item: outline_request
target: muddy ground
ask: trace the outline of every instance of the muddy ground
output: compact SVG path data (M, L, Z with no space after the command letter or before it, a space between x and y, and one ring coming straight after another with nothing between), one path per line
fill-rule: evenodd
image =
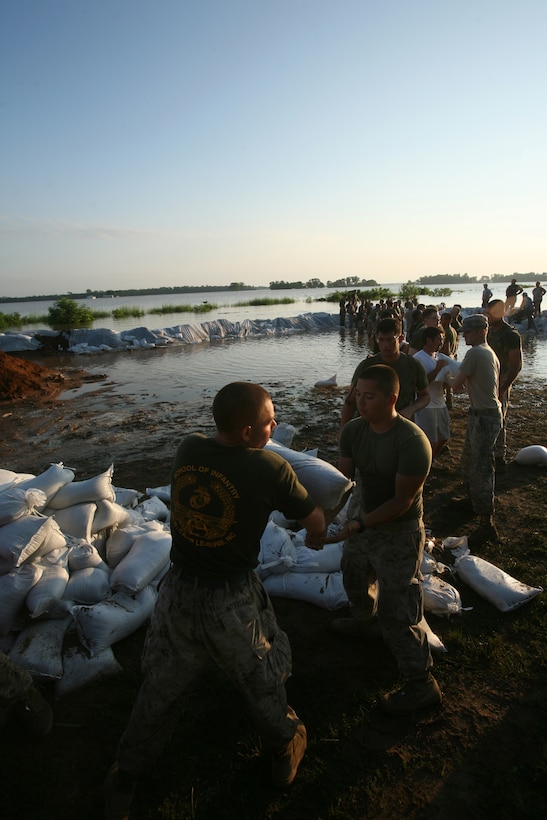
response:
M547 617L545 593L515 612L504 614L456 580L466 611L452 619L427 617L432 628L443 640L449 652L435 657L435 673L445 694L442 708L403 719L382 717L375 704L378 696L398 682L395 664L379 638L355 642L341 639L329 630L329 622L347 612L330 612L301 601L273 599L279 621L289 635L293 650L293 675L288 685L290 701L308 725L309 749L294 787L281 795L272 792L258 742L238 696L214 670L188 697L188 708L163 759L140 783L132 818L390 818L544 818L547 814ZM76 468L78 480L94 476L114 463L114 485L142 490L167 483L175 445L197 420L188 420L180 409L160 404L147 410L112 402L102 388L75 399L65 400L62 393L89 378L82 369L34 370L31 361L2 356L0 363L1 468L37 474L54 461ZM38 743L24 737L11 725L1 738L4 762L3 818L88 820L101 817L101 785L140 681L139 659L144 633L144 628L114 647L124 671L122 676L54 702L55 726L50 736ZM474 551L525 583L547 588L547 469L510 465L497 479L497 518L501 541ZM305 390L297 399L274 393L278 416L298 428L295 449L318 447L320 456L336 464L339 419L344 387ZM453 407L451 448L440 459L447 471L432 471L425 488L425 522L435 539L468 533L472 523L452 514L447 501L459 490L458 461L465 431L466 399L458 396ZM530 444L547 444L544 423L547 392L542 384L526 384L522 378L515 388L509 419L509 455Z

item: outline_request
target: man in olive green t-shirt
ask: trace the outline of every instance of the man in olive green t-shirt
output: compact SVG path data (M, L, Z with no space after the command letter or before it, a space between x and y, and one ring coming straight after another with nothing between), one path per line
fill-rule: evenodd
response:
M358 467L361 479L361 493L358 514L349 520L342 531L328 538L326 542L345 539L342 561L343 578L353 617L335 620L332 625L334 630L347 636L360 637L367 635L377 613L384 640L394 655L402 675L408 679L403 687L383 696L380 705L390 714L402 715L424 707L439 704L443 697L431 671L432 661L426 634L420 624L423 617L423 600L419 574L425 539L422 517L423 510L422 489L431 465L431 446L423 431L411 421L401 416L395 409L399 388L398 376L392 367L374 364L357 381L356 394L359 417L348 422L343 428L340 441L340 470L351 479ZM368 592L370 581L378 579L378 599L374 607Z

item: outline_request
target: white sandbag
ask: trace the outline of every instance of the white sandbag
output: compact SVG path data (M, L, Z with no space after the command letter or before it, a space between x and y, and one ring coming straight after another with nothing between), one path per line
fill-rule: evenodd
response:
M110 579L110 583L113 590L123 590L130 593L138 592L148 585L170 560L170 553L172 542L170 531L152 531L137 536L129 552L113 570Z
M435 382L445 382L450 385L451 380L458 375L461 362L456 360L445 354L439 352L437 354L437 358L443 361L446 366L441 369L435 378Z
M316 387L333 387L337 385L337 375L336 373L329 378L325 379L319 380L313 385Z
M544 591L542 587L533 587L519 581L491 563L477 556L467 554L456 559L455 568L458 576L477 593L503 612L509 612L525 604Z
M432 574L425 576L421 582L424 601L424 611L429 612L437 616L444 617L449 617L453 615L461 614L462 610L461 598L457 589L437 576Z
M47 503L47 498L44 492L38 489L21 489L16 486L8 489L0 494L0 526L3 526L24 516L36 511L40 512L44 509Z
M60 679L63 674L62 652L64 637L68 628L72 623L72 619L69 615L62 619L42 621L30 625L20 632L12 648L9 653L9 657L20 667L29 672L33 678L39 678L45 680Z
M55 697L59 698L78 690L88 685L121 673L123 669L115 657L111 647L107 648L95 656L89 657L80 646L68 647L63 656L63 664L64 672L62 678L55 683Z
M296 436L297 431L295 427L285 422L278 423L271 436L272 440L286 447L291 447L295 434Z
M154 496L139 503L135 508L135 512L139 513L145 521L156 519L160 521L165 521L169 514L169 510L165 503L157 496Z
M270 596L294 599L308 602L329 610L335 610L348 605L348 599L343 584L341 572L331 573L302 573L288 572L282 575L270 575L263 580L263 585Z
M100 567L108 572L108 568L95 546L89 543L83 541L69 546L68 555L68 567L71 572L90 567Z
M287 572L296 566L297 560L296 545L293 538L288 530L269 521L261 537L257 571L258 575L262 579L273 573L283 573Z
M96 502L103 499L107 499L111 501L115 501L115 492L112 484L113 464L106 471L90 479L70 483L61 488L49 501L48 506L53 509L60 509L87 502Z
M426 550L424 550L420 567L421 574L425 576L435 573L442 574L449 568L446 565L436 561L434 557Z
M426 633L428 640L429 647L432 652L439 652L446 653L447 649L438 635L432 630L424 616L419 623L419 625Z
M115 502L105 499L97 501L95 514L92 523L92 533L96 533L114 526L122 527L129 523L130 517L130 512L125 508Z
M13 627L14 623L19 612L22 608L27 595L32 587L37 583L42 573L42 566L27 564L0 577L0 635L7 635Z
M18 480L18 474L13 471L5 469L0 469L0 493L4 492L12 487L17 484Z
M519 450L514 459L516 463L522 466L547 466L547 447L539 445L530 445Z
M25 601L27 607L32 618L38 618L53 609L63 596L69 577L67 566L68 562L68 549L60 549L51 552L37 560L43 570L39 579L27 594Z
M72 611L80 642L89 655L94 656L98 655L106 649L134 632L150 618L155 605L157 594L153 587L148 586L134 596L119 591L93 606L75 606Z
M115 495L115 502L125 508L133 508L137 503L142 494L138 490L114 487Z
M332 573L340 571L340 566L343 549L343 542L331 544L327 544L320 550L314 550L303 545L296 546L297 560L296 566L291 571L296 572Z
M57 527L52 518L35 515L27 515L0 528L0 556L14 567L18 567L30 558L40 547L50 532Z
M42 557L50 553L60 549L65 549L67 546L67 537L61 530L57 522L52 518L52 525L48 531L42 543L34 553L29 560L33 562Z
M110 581L110 573L107 567L106 570L99 567L88 567L70 573L67 585L63 594L63 598L73 601L79 604L92 604L97 603L105 598L111 592Z
M344 495L353 488L354 483L335 467L324 460L302 453L287 448L270 439L264 447L279 455L291 464L299 480L308 491L316 504L321 506L327 510L333 510L342 502Z
M48 505L51 498L64 486L74 480L75 472L69 468L64 467L62 462L53 464L45 471L37 476L25 479L17 483L18 488L30 489L30 488L42 490L46 495Z
M92 524L96 509L96 504L92 502L88 502L73 505L62 509L46 508L45 512L54 518L63 532L74 538L90 541L92 533Z
M153 488L146 488L146 494L151 497L157 497L165 503L170 503L171 495L171 489L170 485L166 485Z
M106 541L106 558L108 565L113 569L129 551L136 537L147 532L156 531L163 531L163 525L157 519L152 521L126 526L122 529L118 528L114 529Z

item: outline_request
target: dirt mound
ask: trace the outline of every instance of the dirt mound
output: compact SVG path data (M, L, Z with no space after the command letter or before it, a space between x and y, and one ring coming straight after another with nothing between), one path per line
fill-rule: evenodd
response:
M60 371L52 370L22 359L8 355L0 351L0 401L9 401L27 398L33 396L49 396L57 393L65 387L65 377Z

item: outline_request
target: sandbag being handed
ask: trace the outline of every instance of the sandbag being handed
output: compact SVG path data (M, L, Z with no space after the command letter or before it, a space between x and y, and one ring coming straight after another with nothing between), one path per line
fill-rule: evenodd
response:
M322 459L311 456L305 453L301 453L284 446L270 439L264 448L276 453L286 460L293 468L300 482L308 491L316 504L327 510L334 510L342 501L345 494L354 487L354 482L349 479L340 471L332 465Z

